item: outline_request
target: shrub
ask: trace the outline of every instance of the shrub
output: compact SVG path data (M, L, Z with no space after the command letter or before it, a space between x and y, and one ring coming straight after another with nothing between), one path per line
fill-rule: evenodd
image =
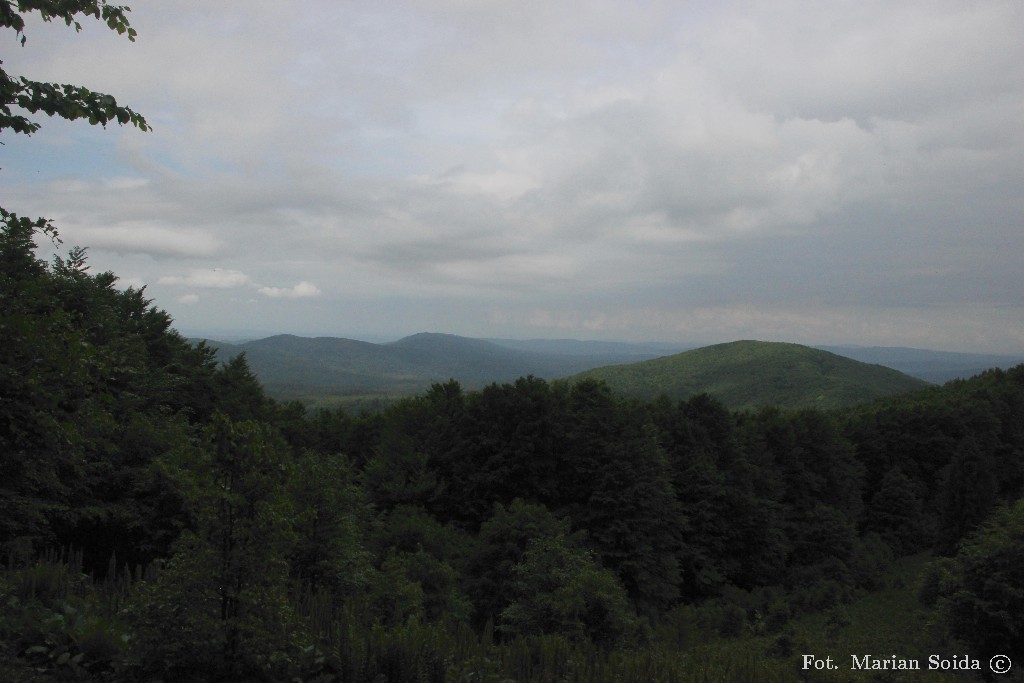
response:
M622 586L611 572L598 565L590 553L584 549L570 545L563 535L552 538L540 538L531 542L522 562L515 567L515 601L502 612L500 629L507 635L561 634L578 641L588 639L600 644L610 646L639 638L640 626Z

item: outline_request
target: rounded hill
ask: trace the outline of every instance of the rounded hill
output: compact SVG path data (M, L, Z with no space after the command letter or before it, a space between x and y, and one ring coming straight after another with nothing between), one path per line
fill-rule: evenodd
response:
M711 394L732 409L741 410L773 405L789 409L813 408L836 409L886 396L913 391L929 386L926 382L882 366L863 363L828 352L796 344L745 340L704 347L661 358L630 364L601 367L573 376L573 380L588 378L603 380L615 391L638 398L651 399L663 394L674 399L682 399L701 393Z

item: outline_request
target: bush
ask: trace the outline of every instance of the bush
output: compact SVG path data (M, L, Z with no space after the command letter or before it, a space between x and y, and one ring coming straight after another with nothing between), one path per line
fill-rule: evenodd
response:
M743 609L736 605L729 605L723 611L722 618L718 628L719 635L726 638L734 638L742 635L746 621L746 615Z
M780 635L771 643L767 649L767 655L779 658L788 658L792 656L796 650L797 644L795 634L792 630L788 631Z
M509 636L551 634L561 634L577 641L589 639L598 644L610 646L635 640L640 634L640 626L623 587L612 573L599 565L587 550L570 545L562 535L552 538L540 538L531 542L522 562L515 567L515 601L502 612L500 630Z
M789 622L792 616L791 608L787 599L783 596L779 596L772 600L767 606L765 610L764 622L768 631L773 633L781 631Z
M950 561L946 558L940 558L930 563L923 572L917 594L918 601L924 606L933 607L938 603L943 583L949 580Z
M830 611L826 625L826 635L831 639L835 639L841 631L851 624L851 619L848 610L842 606L837 606Z
M71 596L66 601L54 606L47 606L36 600L25 602L11 594L5 599L3 616L0 620L0 640L13 643L15 652L36 667L53 671L60 679L79 679L84 677L101 675L114 669L120 660L128 638L127 628L115 618L105 614L96 599Z
M850 599L849 588L834 579L824 579L810 585L798 591L794 595L793 602L801 612L809 613L818 612L831 608Z

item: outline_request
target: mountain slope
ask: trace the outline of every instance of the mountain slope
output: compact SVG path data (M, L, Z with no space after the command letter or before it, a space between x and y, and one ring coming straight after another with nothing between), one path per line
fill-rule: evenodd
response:
M927 387L927 383L882 366L867 364L824 351L795 344L751 341L738 341L705 347L670 356L631 364L598 368L577 375L571 379L594 378L603 380L620 393L641 398L652 398L664 394L676 400L704 392L711 394L733 409L754 409L768 404L792 409L803 408L835 409L880 397Z
M955 379L966 379L993 368L1008 369L1024 361L1024 355L1003 355L938 351L901 347L820 346L816 348L867 363L883 365L897 370L908 375L939 384Z
M421 333L404 338L386 346L398 356L416 365L424 374L440 379L454 378L469 384L494 381L509 381L528 374L545 376L557 370L557 361L541 354L504 348L486 341L447 334Z
M526 375L553 378L569 375L594 367L637 360L637 355L628 353L580 354L547 353L506 347L486 341L446 334L421 333L387 344L376 344L348 339L324 337L314 338L280 335L240 344L228 344L208 340L209 345L218 349L218 360L225 361L244 351L250 367L271 395L285 399L325 396L388 395L395 396L415 394L425 390L433 383L455 379L468 388L478 388L492 382L509 382Z
M351 395L382 393L409 394L421 391L426 385L419 367L389 351L385 346L350 339L326 337L309 338L286 335L277 335L269 338L231 345L208 340L209 345L218 349L218 359L224 361L244 352L251 369L264 385L269 394L279 398L291 398L332 393Z
M619 357L631 359L629 363L674 354L700 346L693 344L649 342L628 342L564 339L518 339L490 338L485 340L501 346L520 350L562 355Z

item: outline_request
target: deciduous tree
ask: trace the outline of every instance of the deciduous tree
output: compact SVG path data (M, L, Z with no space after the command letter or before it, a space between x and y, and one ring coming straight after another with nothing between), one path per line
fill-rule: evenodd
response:
M1015 663L1024 659L1024 584L1024 500L1019 500L1013 506L999 508L981 528L963 544L953 561L948 575L940 588L942 609L954 634L976 648L975 653L986 660L994 654L1006 655Z

